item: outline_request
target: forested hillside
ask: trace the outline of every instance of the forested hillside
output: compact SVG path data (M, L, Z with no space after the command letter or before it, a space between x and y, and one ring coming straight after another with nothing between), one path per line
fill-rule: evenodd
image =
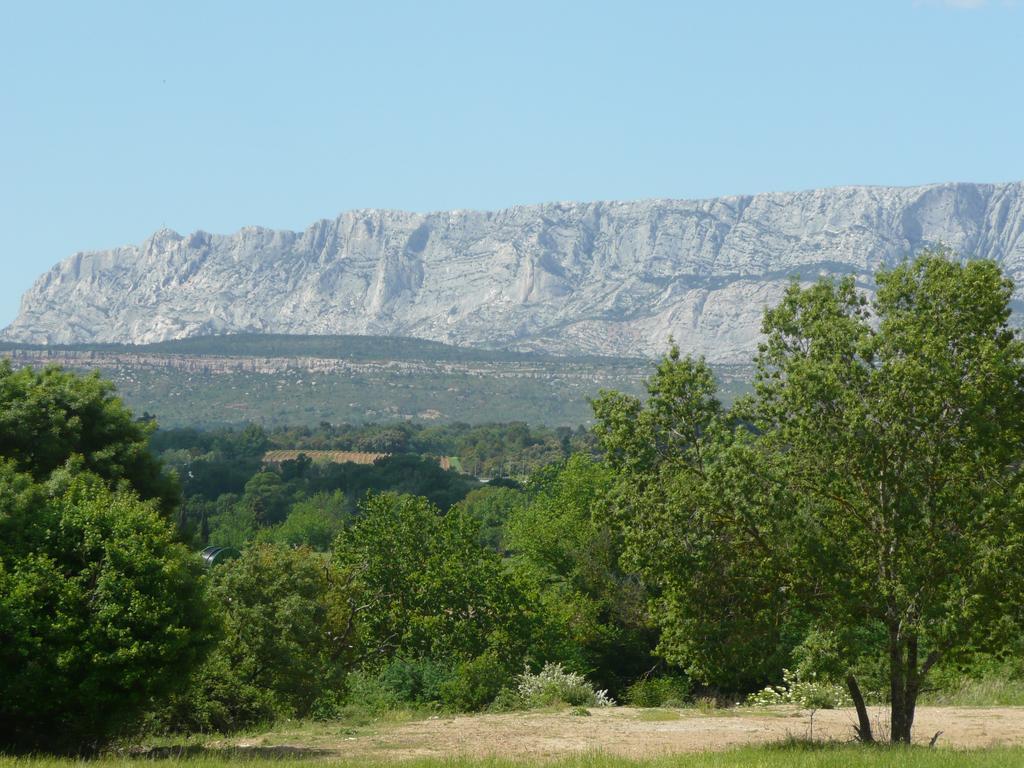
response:
M254 422L268 427L410 420L429 423L520 421L551 426L575 426L592 419L587 401L605 387L639 393L650 361L636 358L566 357L464 348L402 337L236 335L204 337L147 345L21 345L0 342L0 356L9 357L16 366L54 363L82 371L98 369L115 383L122 398L135 410L155 415L164 427L216 427ZM748 388L751 372L748 366L723 366L717 370L727 398Z

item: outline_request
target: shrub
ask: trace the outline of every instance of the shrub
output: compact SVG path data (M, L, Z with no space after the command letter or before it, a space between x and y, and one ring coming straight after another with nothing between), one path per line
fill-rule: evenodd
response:
M326 698L341 690L354 653L351 580L323 556L307 548L291 549L280 545L260 544L247 548L239 558L214 567L208 596L220 612L225 636L192 679L189 691L156 718L158 726L168 730L232 731L282 717L307 717L319 701L322 712Z
M614 706L615 702L604 690L595 690L583 675L565 671L560 663L546 663L540 672L535 674L527 670L518 677L517 693L523 707L528 708L565 704L573 706L590 706L595 707Z
M391 661L380 670L378 679L383 687L394 694L398 702L410 704L419 704L440 702L442 698L442 687L452 675L450 667L430 659L405 659L399 658Z
M198 558L176 541L173 526L156 510L156 501L141 502L133 492L110 492L98 477L82 474L72 480L62 499L49 499L27 475L13 472L9 464L0 459L0 750L92 751L138 723L146 708L179 687L205 653L213 632L202 590L202 567Z
M335 540L333 560L357 574L357 586L360 591L360 635L375 664L382 659L444 659L452 665L470 660L489 650L500 637L509 657L518 659L531 634L524 598L499 555L478 545L476 523L458 508L444 515L424 498L383 493L364 498L359 521Z
M670 701L673 705L679 705L688 697L690 686L689 682L686 678L675 676L665 676L663 677L642 679L635 682L628 687L625 694L625 701L632 706L645 708L669 706Z
M503 686L488 707L488 711L495 712L509 712L524 709L525 705L516 688L507 686Z
M404 704L400 697L382 681L379 675L363 670L357 670L348 675L346 680L347 694L344 703L349 707L366 711L373 714L377 714L401 708Z
M445 706L460 711L477 711L483 709L493 702L508 678L509 671L508 665L501 661L494 652L488 652L470 661L460 664L449 679L442 683L440 690L442 702Z
M480 711L493 702L509 676L508 665L500 660L496 652L489 651L482 655L453 667L430 659L394 659L374 671L362 670L348 675L348 690L345 705L377 713L410 707L439 706L456 711ZM517 703L513 708L521 708Z
M342 692L336 689L324 690L313 703L308 713L308 717L313 720L322 722L342 718L345 708L345 697Z
M232 665L232 659L218 649L213 652L194 677L186 690L172 697L168 705L149 714L146 730L157 732L231 732L261 724L269 724L278 717L279 709L273 691L254 682Z
M793 704L805 709L830 709L851 704L846 688L838 683L818 681L812 677L810 680L802 680L800 675L783 669L783 685L765 687L764 689L749 696L746 703L753 706L767 706Z

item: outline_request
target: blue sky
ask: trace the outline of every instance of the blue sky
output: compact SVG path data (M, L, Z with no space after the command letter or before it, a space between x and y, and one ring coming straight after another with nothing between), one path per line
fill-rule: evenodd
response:
M910 185L938 181L1024 180L1024 4L1002 0L870 0L647 2L422 1L418 2L49 2L6 2L0 40L0 327L14 318L20 294L46 269L74 252L138 242L158 228L231 232L248 223L297 229L350 208L381 207L409 209L488 208L555 200L686 198L852 184Z

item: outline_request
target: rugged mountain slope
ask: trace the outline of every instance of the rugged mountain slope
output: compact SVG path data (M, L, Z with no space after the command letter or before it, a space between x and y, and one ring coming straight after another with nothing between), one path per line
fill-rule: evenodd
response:
M235 332L406 335L464 345L610 354L659 354L671 333L685 349L719 362L746 361L755 346L763 306L776 300L793 274L808 280L820 274L854 273L867 285L874 269L897 262L926 245L944 243L965 255L996 258L1024 289L1024 183L992 185L950 184L911 188L858 187L689 201L666 200L525 206L493 212L457 211L425 214L372 210L352 211L298 233L250 227L228 237L199 232L184 237L164 229L140 245L74 255L44 274L24 297L18 318L2 333L6 340L41 343L100 342L151 342L197 335Z

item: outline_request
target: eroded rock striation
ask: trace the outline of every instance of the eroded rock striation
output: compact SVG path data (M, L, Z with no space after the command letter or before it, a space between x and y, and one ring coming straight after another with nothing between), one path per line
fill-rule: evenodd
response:
M672 334L683 349L717 362L747 362L756 346L763 307L776 301L793 275L808 281L824 274L853 274L868 288L875 269L895 264L927 246L944 244L966 257L995 258L1024 291L1024 183L980 184L956 183L907 188L856 187L695 200L543 204L490 212L455 211L424 214L360 209L315 223L302 233L247 227L232 235L159 231L140 245L72 255L42 276L24 296L18 318L1 334L6 340L37 343L117 342L144 343L204 334L239 332L404 335L460 344L566 353L660 354Z

